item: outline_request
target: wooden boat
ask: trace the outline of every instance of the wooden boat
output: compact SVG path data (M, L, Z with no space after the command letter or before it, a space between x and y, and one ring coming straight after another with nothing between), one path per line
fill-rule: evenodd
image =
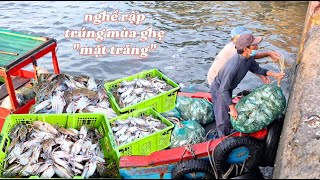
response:
M267 127L257 132L248 134L237 132L232 133L231 135L197 144L195 144L188 148L184 147L180 147L158 151L146 156L124 156L120 157L119 169L121 177L124 179L178 179L182 178L186 179L207 178L216 178L213 174L213 170L209 163L211 156L220 153L212 152L218 147L218 151L225 148L220 154L221 158L217 161L220 161L220 169L229 167L233 164L243 163L246 159L254 169L258 166L272 166L274 161L276 151L273 147L277 145L280 134L280 132L274 130L274 127L278 126L280 120L277 120ZM235 138L240 138L259 141L261 151L257 152L251 152L248 141L232 146L230 141ZM178 96L186 96L194 98L203 98L211 101L211 97L210 93L199 92L193 93L185 93L179 92ZM265 141L271 138L275 141ZM266 146L270 150L266 150ZM256 164L252 166L255 162Z

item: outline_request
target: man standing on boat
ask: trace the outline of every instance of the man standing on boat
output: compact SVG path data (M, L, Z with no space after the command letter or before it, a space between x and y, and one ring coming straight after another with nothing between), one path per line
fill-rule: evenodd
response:
M252 32L244 27L242 26L237 26L231 30L231 42L228 43L218 54L212 64L207 74L207 81L209 85L210 86L212 82L217 75L219 71L223 66L233 55L237 54L237 52L235 48L235 44L236 40L240 35L245 34L252 34ZM278 52L272 51L268 51L266 52L257 52L254 56L255 59L259 59L267 57L269 57L273 59L273 61L277 62L280 56ZM264 82L262 83L268 84L270 83L270 79L266 76L256 75Z
M213 81L210 88L211 92L212 99L214 103L214 111L218 136L221 137L228 135L230 133L231 127L230 117L229 114L236 120L238 116L238 113L232 101L232 92L238 85L248 72L249 71L256 74L266 76L271 76L277 79L281 79L284 77L284 73L276 73L260 67L258 63L254 59L255 52L258 48L257 44L262 41L262 37L255 37L251 34L242 34L236 41L235 46L237 53L233 55L223 67L222 67Z

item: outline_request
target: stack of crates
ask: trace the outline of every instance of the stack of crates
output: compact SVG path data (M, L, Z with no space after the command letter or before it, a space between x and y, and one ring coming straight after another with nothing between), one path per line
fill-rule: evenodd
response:
M111 143L108 138L109 134L108 133L111 129L109 124L104 114L86 113L81 114L77 113L75 114L14 114L7 116L6 120L2 129L0 136L1 139L0 144L0 174L1 178L5 168L5 159L8 152L7 150L10 145L11 141L9 137L11 130L15 125L19 124L30 125L35 121L40 121L48 123L52 125L57 125L60 127L69 128L73 128L79 130L83 124L90 128L96 128L102 136L100 142L103 153L105 158L111 163L112 161L116 163L119 168L119 157L116 151ZM31 179L38 179L40 176L30 176ZM73 179L84 179L80 176L74 176ZM120 174L117 175L120 177Z
M155 118L160 120L168 126L166 128L154 133L138 139L131 142L130 143L117 146L113 132L109 133L109 139L117 153L119 157L124 155L128 156L133 155L148 155L156 151L162 150L170 146L171 135L174 125L168 120L159 114L160 113L165 112L174 108L175 106L177 95L180 88L179 85L165 75L157 69L151 69L134 75L110 82L106 83L105 87L112 109L116 112L118 116L114 118L109 120L110 126L114 121L119 120L124 120L130 117L140 117L144 115L151 115ZM168 90L148 99L143 100L135 104L130 105L126 107L121 108L113 94L113 90L119 88L121 83L125 81L128 82L132 81L136 79L144 78L148 78L152 78L157 77L173 87L172 89Z
M119 168L119 162L120 156L141 155L148 155L156 151L162 150L170 146L171 135L174 125L164 117L159 114L161 113L173 109L175 106L177 95L180 88L178 84L173 81L157 69L151 69L153 70L144 71L135 75L109 82L104 85L112 108L117 114L118 116L112 119L107 119L105 115L101 113L87 113L65 114L14 114L7 116L3 127L0 136L0 176L2 175L5 168L5 159L7 154L7 150L10 145L11 141L9 137L12 128L17 124L31 124L35 121L41 121L46 122L52 125L58 125L59 127L80 129L81 125L85 125L89 128L96 128L103 136L100 141L100 142L105 158L115 162ZM121 82L126 81L130 81L141 78L149 78L157 77L173 87L173 88L155 96L132 105L122 108L118 105L112 93L113 89L119 87ZM124 120L130 117L133 117L150 116L159 120L167 126L163 129L133 141L129 143L118 146L111 128L112 123L118 120ZM36 179L40 176L30 176L31 179ZM83 178L80 176L75 176L74 179Z

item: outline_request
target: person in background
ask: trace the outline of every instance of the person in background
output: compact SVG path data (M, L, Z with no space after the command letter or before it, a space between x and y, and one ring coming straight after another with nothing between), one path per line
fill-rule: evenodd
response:
M239 36L243 34L252 34L252 32L244 27L242 26L237 26L231 30L231 42L230 42L226 45L224 47L218 54L212 64L207 74L207 82L210 86L212 82L217 75L219 71L222 67L233 55L237 54L237 52L235 48L235 44L234 44ZM273 51L261 52L256 52L255 50L254 58L257 59L268 57L269 57L273 59L273 61L277 62L280 56L277 52ZM270 79L266 76L256 75L264 82L262 83L268 84L270 83Z
M238 113L232 100L232 92L238 85L248 72L249 71L256 74L266 76L271 76L277 79L281 79L284 77L284 73L276 73L267 69L261 68L254 58L255 52L258 48L257 44L262 41L262 37L255 37L251 34L243 34L237 38L235 45L236 51L237 49L237 54L234 54L228 61L219 71L214 80L212 81L210 89L211 91L211 96L214 103L214 112L217 132L219 137L222 137L230 134L231 126L230 118L229 114L236 120L238 116Z

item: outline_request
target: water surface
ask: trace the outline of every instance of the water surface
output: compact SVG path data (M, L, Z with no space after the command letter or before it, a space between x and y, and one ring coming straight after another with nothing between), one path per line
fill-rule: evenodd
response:
M292 70L295 66L296 55L298 51L301 36L308 2L279 2L261 1L245 2L219 1L205 2L201 1L193 2L130 2L126 1L120 2L103 1L77 2L25 2L0 2L0 27L41 36L51 37L58 40L58 49L57 54L60 65L61 72L76 75L82 74L104 79L111 80L120 78L153 68L158 68L173 80L186 86L185 91L209 91L206 79L207 72L216 55L230 40L229 34L232 28L239 25L245 26L254 32L254 35L262 35L265 39L260 45L260 50L273 50L282 53L289 65L286 71L287 75L286 79L282 81L281 85L287 97L291 81ZM106 39L102 42L97 42L92 39L71 39L63 37L66 29L79 30L84 27L93 30L107 29L120 30L124 27L131 30L141 31L150 27L165 31L165 36L163 40L150 39L145 42L141 42L137 39ZM80 56L78 51L73 50L73 43L79 43L85 46L96 46L97 44L121 46L129 43L133 46L142 47L155 42L158 47L154 51L150 52L148 57L144 59L134 56L115 56L109 55L97 58L93 56ZM145 15L146 19L139 25L132 25L128 23L104 23L97 25L87 22L83 22L84 14L89 13L95 14L105 11L112 13L117 9L122 13L130 13L133 9ZM263 83L254 75L249 73L233 93L246 89L251 89ZM265 58L258 61L262 67L279 72L278 66L269 59ZM39 61L39 65L53 71L50 58Z

